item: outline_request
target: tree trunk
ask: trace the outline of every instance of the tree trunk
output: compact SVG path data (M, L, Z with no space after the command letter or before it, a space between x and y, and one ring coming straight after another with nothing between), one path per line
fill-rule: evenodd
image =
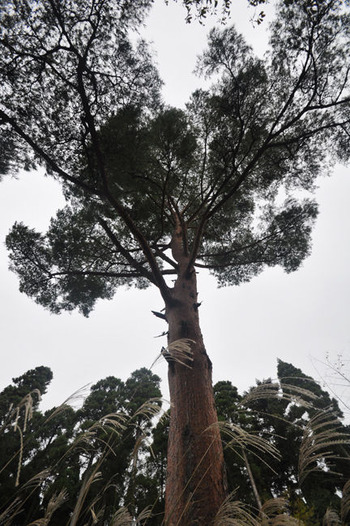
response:
M169 383L171 407L169 438L168 445L165 518L165 526L213 526L215 516L226 495L226 480L224 466L223 452L212 387L212 367L204 346L199 324L196 277L195 270L185 272L187 261L180 261L178 278L172 291L172 301L166 305L166 314L169 326L169 344L184 337L192 340L191 347L193 361L188 361L186 366L169 358Z

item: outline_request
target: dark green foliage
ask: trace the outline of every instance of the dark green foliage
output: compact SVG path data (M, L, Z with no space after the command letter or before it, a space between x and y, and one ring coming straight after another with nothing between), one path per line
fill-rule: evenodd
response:
M62 418L59 426L46 425L46 419L37 408L41 395L45 394L53 375L48 367L40 366L13 380L13 384L5 388L0 394L0 502L0 509L7 506L19 492L16 488L22 481L28 481L53 462L61 457L62 449L60 442L66 444L71 436L71 429L72 423ZM37 514L40 507L40 488L34 484L24 490L22 497L21 516L24 523L30 522L29 516ZM48 452L46 446L50 446ZM50 464L47 461L50 456Z
M223 421L228 421L238 423L239 413L238 414L239 406L242 397L239 395L236 387L234 387L230 381L220 381L215 384L213 388L214 389L215 401L218 413L219 419Z
M32 140L29 146L34 147L34 156L41 155L55 158L55 164L62 171L74 171L76 156L82 153L90 133L94 134L97 126L110 116L110 109L122 106L126 100L142 104L154 98L159 81L144 43L139 43L137 49L133 49L126 36L127 30L135 27L143 20L152 2L147 0L112 2L94 2L84 0L77 3L65 2L41 2L39 6L36 1L7 2L2 8L1 41L2 57L0 72L3 85L1 123L10 134L16 150L22 151L29 135ZM96 119L92 131L90 119ZM13 112L9 121L4 115ZM14 63L13 52L18 56Z
M125 503L133 513L139 514L145 501L156 501L158 486L150 478L143 458L147 450L143 444L151 432L152 416L160 405L159 377L144 369L137 370L124 382L116 377L108 377L93 386L81 409L76 412L69 406L53 409L43 414L37 409L26 418L23 405L16 428L16 411L5 417L8 402L12 402L14 410L24 395L27 400L30 392L41 387L44 393L53 374L47 367L39 367L18 378L0 394L1 407L6 409L5 413L0 413L1 421L6 423L0 428L0 448L1 452L0 475L0 515L18 497L18 505L15 509L17 524L27 524L44 516L48 503L64 489L67 495L50 520L50 526L61 526L68 523L82 494L83 485L97 468L101 475L90 487L82 503L77 524L82 526L91 517L90 506L94 507L96 514L100 510L102 524L107 520ZM150 400L154 400L154 409L150 408ZM143 500L135 498L143 492ZM137 461L139 450L144 452Z
M89 498L98 497L100 508L104 508L103 518L108 521L124 503L133 515L137 515L143 508L136 498L136 490L143 477L138 459L144 441L150 433L151 420L148 408L151 400L155 399L156 406L160 406L160 394L159 386L160 378L144 368L143 368L132 373L125 383L114 377L109 377L92 386L91 391L78 415L83 430L88 430L96 422L107 423L97 430L91 447L87 448L83 456L87 474L93 470L96 462L100 462L99 469L102 478L95 482L91 489ZM116 426L109 425L108 420L117 422ZM144 410L140 410L145 403Z
M130 377L125 382L115 377L111 376L94 384L91 388L91 392L84 402L83 406L78 413L80 418L85 421L90 425L96 421L101 419L106 415L118 412L133 417L144 403L153 399L160 403L161 393L159 387L160 378L147 369L143 368L132 373Z
M93 102L93 116L98 118L99 123L106 120L106 112L131 100L141 105L153 90L155 96L159 82L156 73L150 63L147 50L142 42L135 53L127 38L127 31L136 27L143 21L152 4L153 0L141 0L97 3L85 0L76 4L68 2L42 2L39 8L34 1L8 2L2 5L2 27L1 39L3 59L0 71L5 87L4 108L9 109L17 106L20 120L8 120L5 113L0 113L0 124L4 125L0 145L0 175L16 169L16 163L28 167L34 165L35 156L23 150L30 131L30 124L35 126L34 143L39 140L36 154L43 153L47 149L60 159L65 158L65 170L75 159L69 157L71 140L76 145L88 135L91 121L79 107L80 102L86 107ZM217 11L218 3L211 0L184 0L183 4L186 8L188 22L192 16L192 6L200 19L209 11ZM47 116L54 120L59 120L62 126L59 130L46 121ZM222 12L227 14L231 1L224 0ZM11 61L11 52L17 53L22 58L17 62ZM76 81L74 73L75 68L80 68L80 75ZM16 127L18 135L13 135L11 127ZM65 70L64 75L59 74L62 66ZM99 67L104 64L104 73ZM30 108L31 101L36 103ZM48 99L48 91L52 98Z
M312 407L307 409L307 418L316 417L320 410L328 412L334 417L332 421L315 432L322 432L327 431L344 433L344 444L331 445L331 438L327 439L335 457L325 462L327 471L317 470L310 473L302 484L303 495L308 505L314 508L314 514L320 521L328 507L340 511L340 499L336 492L340 492L350 476L350 450L345 438L349 436L349 427L343 425L339 419L343 416L336 399L329 396L314 379L306 375L299 369L288 363L278 360L278 376L282 386L286 384L308 390L316 397L312 400ZM290 438L300 444L301 431L305 426L305 409L295 404L294 407L287 406L285 413L288 421L293 423L296 430ZM288 393L288 388L283 389Z
M230 443L230 438L225 433L221 433L224 446L224 452L226 468L226 475L229 492L237 491L236 498L241 501L256 507L256 503L245 465L241 447L237 444ZM242 409L241 402L242 396L238 394L237 388L229 381L220 381L214 385L214 392L219 421L241 427L247 430L252 429L253 421L256 425L255 419L255 415L251 415ZM259 468L254 470L255 477ZM254 467L260 465L255 462Z
M164 517L165 490L167 459L167 450L169 430L170 410L168 410L161 418L152 430L152 435L150 447L146 460L146 471L147 476L140 485L141 494L146 495L148 499L147 504L152 506L153 512L153 517L154 525L162 525Z
M91 387L91 392L84 402L83 406L79 411L80 418L86 422L85 425L88 427L106 415L118 412L123 410L124 402L124 396L123 392L124 388L124 383L116 377L110 376L98 382Z
M12 378L13 384L6 387L0 394L0 425L5 425L7 417L11 414L13 409L17 407L24 399L30 395L32 399L33 407L37 407L40 400L40 397L46 393L48 386L53 377L52 371L48 367L40 366L28 371L23 375L17 378Z
M8 247L13 248L12 261L16 260L22 269L23 281L20 288L22 292L34 297L37 302L56 313L63 309L72 310L77 307L85 316L89 313L98 298L111 299L117 287L121 285L131 285L137 276L136 272L124 271L125 264L98 222L91 222L92 218L88 210L75 211L68 207L58 213L57 218L51 221L51 227L47 238L35 232L22 224L16 224L7 239ZM91 253L91 247L99 250L99 256L96 261L95 253ZM144 280L138 280L137 285L141 287L148 283ZM71 268L68 273L64 269ZM84 230L84 237L80 234ZM111 266L114 255L115 259Z
M198 70L205 75L217 75L219 80L209 91L195 91L185 111L164 107L159 101L159 82L144 43L136 53L126 38L124 29L139 24L150 2L95 4L88 15L89 0L69 11L66 5L45 4L37 11L29 1L25 25L18 2L16 15L8 8L3 29L4 60L0 72L4 83L2 121L6 133L17 149L24 142L34 155L65 182L64 188L69 205L53 219L47 235L39 234L21 224L15 226L7 241L11 254L11 267L20 277L21 289L53 312L78 308L87 316L98 298L111 299L119 285L158 286L164 299L168 298L170 292L163 276L178 272L176 257L169 252L175 225L181 223L184 250L191 265L212 270L221 285L236 284L249 280L268 266L281 265L287 272L296 271L310 251L311 229L317 215L317 207L310 197L316 177L326 171L330 159L347 159L349 124L349 15L333 0L314 5L303 2L282 3L271 31L271 49L265 61L256 58L242 37L232 28L211 30L208 48L199 60ZM43 53L43 36L51 35L51 47ZM57 39L61 31L69 41L66 47ZM8 96L15 88L18 92L18 98ZM27 51L35 58L28 62Z
M63 526L71 516L81 493L83 483L97 468L101 475L89 487L76 524L82 526L91 520L91 507L99 517L97 524L108 522L121 505L126 505L131 513L136 516L147 507L152 507L152 525L161 525L163 520L167 443L169 428L169 412L157 422L151 419L153 412L147 410L152 400L159 406L159 378L145 368L132 373L125 382L112 376L97 382L92 388L81 409L76 412L70 407L49 410L44 415L36 408L25 429L22 412L18 424L23 432L23 443L19 486L15 487L19 464L20 436L10 421L0 435L1 458L0 475L0 513L18 496L22 501L15 524L27 524L43 516L50 499L64 488L67 492L66 499L56 510L49 522L51 526ZM262 503L274 496L288 497L291 515L304 521L305 526L319 526L327 507L339 511L340 499L336 493L350 476L349 444L329 446L337 456L328 463L332 471L317 470L312 472L298 485L298 464L302 434L318 410L326 411L331 403L334 414L339 414L338 405L313 379L291 364L278 361L278 385L269 380L258 383L257 391L253 389L242 398L230 381L219 381L214 387L219 419L244 431L254 437L261 437L277 446L281 453L279 461L253 446L244 439L238 443L223 432L228 486L231 491L236 490L236 498L256 508L257 504L252 485L253 480ZM0 396L17 403L22 388L35 389L39 386L45 391L52 372L46 367L39 367L14 380L15 385L7 387ZM44 470L50 470L37 479L39 483L26 484ZM338 420L337 425L343 433L349 430ZM251 477L247 471L247 464L251 471Z
M246 455L262 502L274 496L287 496L291 503L291 509L294 516L305 519L306 525L320 524L327 508L340 511L340 499L338 493L342 488L350 475L350 456L348 428L337 418L341 415L337 402L324 391L317 382L292 365L278 360L278 385L270 380L258 382L257 389L252 388L245 398L237 397L235 389L229 382L220 382L214 386L219 415L248 431L266 439L274 444L282 455L279 460L265 455L262 461L248 445ZM335 457L325 461L326 469L322 469L323 454L315 455L311 466L314 470L303 479L299 471L300 456L305 454L301 448L303 435L320 410L324 412L324 422L330 422L325 427L317 428L320 421L311 428L316 435L326 430L330 432L341 433L340 440L343 444L331 444L331 435L323 452L330 449ZM251 483L244 468L244 459L238 452L225 448L229 485L232 490L239 486L237 497L256 505ZM336 417L332 420L326 415L330 412ZM317 469L317 462L321 462L321 467Z
M299 369L288 363L278 359L278 364L277 369L278 377L282 383L298 387L305 389L314 394L317 398L313 400L314 411L311 411L311 416L318 409L329 410L340 418L344 416L340 410L338 402L335 398L330 398L329 393L321 388L320 384L318 383L312 378L306 375ZM294 413L296 419L297 414ZM291 409L296 411L296 408Z
M319 526L328 507L340 512L340 500L338 492L342 489L350 474L349 429L338 420L332 428L340 430L343 435L344 445L329 445L328 448L334 452L335 457L328 462L328 471L320 469L310 473L299 485L298 466L303 433L310 422L310 418L319 410L323 411L331 409L336 415L339 410L337 403L329 407L329 394L321 388L319 384L291 364L278 360L278 385L268 380L258 383L256 393L254 388L242 398L230 381L221 381L214 385L215 400L220 421L243 430L253 437L259 437L276 446L281 454L279 460L258 449L240 435L234 441L224 430L222 434L226 466L226 474L229 491L235 491L235 498L257 509L257 501L252 486L252 481L247 471L248 464L262 504L273 497L286 497L290 504L290 511L293 516L304 521L306 526ZM161 491L165 470L168 426L166 420L161 420L153 432L152 450L154 454L149 460L153 475L159 479ZM162 505L161 499L157 505Z
M126 380L125 385L126 405L125 410L130 416L134 416L145 402L154 401L157 405L161 405L161 392L159 387L160 379L159 377L146 368L142 368L132 373L130 377ZM140 414L141 419L144 418Z

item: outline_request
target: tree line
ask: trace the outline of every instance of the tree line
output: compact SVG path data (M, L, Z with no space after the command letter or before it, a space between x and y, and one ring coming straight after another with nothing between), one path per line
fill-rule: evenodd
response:
M17 378L0 393L0 524L26 526L31 524L56 526L120 524L130 524L133 518L139 524L163 525L169 420L169 410L162 408L160 378L145 368L134 371L126 381L110 376L94 384L78 410L67 404L42 412L39 405L41 394L45 394L52 378L52 371L42 365ZM350 519L346 484L350 479L350 428L342 423L342 415L337 402L313 379L291 364L278 360L277 380L264 379L241 396L230 381L221 381L213 385L225 457L227 482L236 502L240 503L239 513L249 513L254 525L263 517L271 521L284 518L284 524L301 524L308 526L335 524L324 520L327 514L338 518L337 524L348 524Z

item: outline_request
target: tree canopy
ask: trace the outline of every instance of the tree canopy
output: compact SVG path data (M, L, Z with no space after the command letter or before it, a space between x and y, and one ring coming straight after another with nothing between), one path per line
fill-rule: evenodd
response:
M328 171L330 161L349 158L349 17L342 3L331 1L316 3L297 2L280 4L271 34L270 49L265 60L259 60L233 27L210 32L208 48L199 60L198 70L207 76L217 75L219 79L208 91L197 90L184 111L160 105L160 83L145 44L140 42L135 50L128 40L128 31L140 22L148 8L148 2L79 4L79 9L69 9L67 4L44 3L39 10L27 3L25 22L20 7L9 6L4 18L2 44L2 95L1 122L19 156L17 161L44 162L49 172L63 178L68 205L58 213L45 237L18 223L7 240L14 270L19 274L22 290L53 311L78 308L87 315L97 298L110 298L121 283L143 287L154 282L166 300L169 296L165 276L178 273L178 256L169 254L175 227L181 224L183 249L190 267L209 268L221 284L237 284L250 279L266 266L281 265L289 272L297 269L310 250L310 231L317 213L316 203L306 195L313 189L316 177Z

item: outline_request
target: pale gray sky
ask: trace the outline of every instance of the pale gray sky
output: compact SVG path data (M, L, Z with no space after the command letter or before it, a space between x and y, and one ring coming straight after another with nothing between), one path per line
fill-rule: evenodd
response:
M247 284L233 288L217 289L214 279L206 275L199 276L199 300L203 302L200 311L203 335L214 369L214 381L229 379L242 391L255 383L256 379L276 376L276 357L292 363L315 378L331 376L324 364L328 352L334 362L341 353L348 371L350 367L350 275L350 210L348 205L350 192L349 168L334 167L334 176L320 180L316 196L320 206L320 213L313 236L313 252L297 273L287 275L279 269L268 270ZM48 365L53 371L54 379L44 400L44 408L57 405L82 386L111 375L126 379L135 369L152 364L165 341L154 337L165 330L165 324L151 314L151 310L160 310L163 306L157 290L119 290L112 301L100 301L88 320L77 314L51 315L24 295L19 293L17 277L9 271L4 239L16 219L42 231L47 227L50 218L63 203L58 183L39 174L25 173L17 180L7 178L0 184L0 284L2 293L0 298L1 350L0 390L11 382L11 378L39 365ZM158 1L156 10L151 16L146 33L148 38L153 40L161 75L165 82L164 97L167 103L181 107L201 82L192 73L197 55L205 45L207 33L213 21L202 27L198 23L184 24L184 10L178 5L170 3L168 8ZM233 19L261 57L267 43L266 22L261 27L253 27L250 20L254 13L246 8L246 0L236 1ZM152 370L163 378L162 388L166 396L166 363L159 362ZM349 387L338 387L337 392L348 401Z

